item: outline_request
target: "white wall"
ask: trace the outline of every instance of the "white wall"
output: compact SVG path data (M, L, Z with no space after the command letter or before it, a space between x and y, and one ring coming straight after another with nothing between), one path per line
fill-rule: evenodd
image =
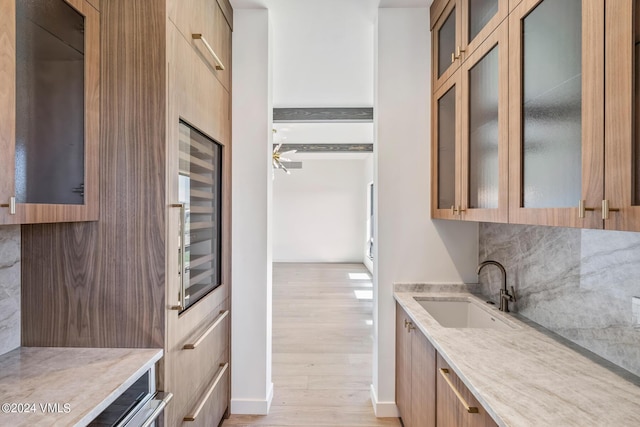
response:
M272 271L271 213L272 193L271 168L272 109L269 12L265 9L236 10L234 14L232 87L233 141L232 172L232 286L231 395L231 412L245 414L267 414L272 400L273 388L271 371L272 359L271 297Z
M304 159L303 169L291 171L291 176L276 170L273 183L273 261L281 262L362 262L362 247L365 239L367 183L365 176L365 160L329 159Z
M449 221L434 221L429 218L430 212L430 56L429 12L426 7L411 9L379 9L377 29L376 86L376 141L374 146L376 194L376 228L374 274L374 364L372 398L377 416L398 416L395 401L395 303L393 297L393 282L417 282L456 283L477 281L475 270L478 254L478 224Z
M272 14L274 33L274 107L308 107L371 106L373 102L373 26L378 0L273 0L268 3Z

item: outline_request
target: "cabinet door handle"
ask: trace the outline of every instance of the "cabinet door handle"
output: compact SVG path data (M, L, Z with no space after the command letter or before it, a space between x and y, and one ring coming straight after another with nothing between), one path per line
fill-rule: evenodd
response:
M187 350L191 350L197 348L197 346L201 344L204 340L222 321L229 313L229 310L222 310L211 325L196 339L192 343L184 344L183 349Z
M585 200L581 200L579 201L578 212L578 217L581 218L585 218L585 211L595 211L595 208L589 208L585 207Z
M216 64L215 65L216 70L225 70L225 68L223 64L210 45L207 41L203 36L203 35L199 33L195 33L191 35L193 39L198 39L202 41L206 48L212 56L213 57Z
M453 51L451 54L451 63L454 63L456 58L455 54Z
M602 200L602 219L604 220L608 220L609 218L609 212L618 212L621 210L618 208L610 208L609 205L609 200L604 199L606 200Z
M214 380L208 388L201 400L195 408L192 414L188 415L184 417L183 421L188 422L195 421L198 416L219 382L230 364L225 363L220 365L220 367L216 375Z
M1 207L9 208L11 216L16 214L16 198L13 196L12 195L8 204L0 204L0 208Z
M468 413L478 413L479 411L477 407L473 407L469 405L451 381L449 377L449 369L441 368L439 371L442 377L447 383L458 399L465 408Z

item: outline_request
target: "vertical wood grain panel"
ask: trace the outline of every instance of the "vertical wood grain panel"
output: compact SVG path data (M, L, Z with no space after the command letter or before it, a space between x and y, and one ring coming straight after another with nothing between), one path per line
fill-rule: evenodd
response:
M407 329L403 326L408 317L400 305L396 302L396 377L395 381L396 393L396 404L405 427L413 427L411 420L411 357L411 335L407 333Z
M411 344L411 368L412 372L411 391L411 418L413 426L426 427L436 427L436 350L422 333L417 328L411 332L412 337Z
M165 43L165 17L163 0L132 2L124 0L114 0L102 3L102 53L107 60L102 63L102 129L100 151L100 221L96 223L23 226L22 344L31 346L163 347L165 326L165 273L165 216L164 191L166 83L165 50L157 48Z
M610 229L632 231L640 231L640 207L633 205L634 167L634 157L639 147L635 146L637 139L636 133L640 125L637 120L640 109L633 104L638 102L639 88L635 86L635 72L637 73L634 50L635 40L634 19L637 15L633 0L617 0L613 2L606 2L606 51L605 108L606 113L605 124L605 198L610 200L611 208L619 208L621 212L610 212L610 219L605 221L605 228Z
M5 160L0 174L0 204L9 204L9 198L14 195L15 155L15 82L16 59L15 40L16 36L15 19L15 0L0 0L0 112L0 152ZM0 223L9 223L10 219L8 209L3 207L0 211Z

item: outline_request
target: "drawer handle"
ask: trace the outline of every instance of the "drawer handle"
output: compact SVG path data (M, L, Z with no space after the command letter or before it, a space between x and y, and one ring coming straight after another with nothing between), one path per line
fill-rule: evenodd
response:
M469 406L467 402L455 387L449 378L448 373L449 375L449 370L445 368L441 368L439 372L444 379L455 394L458 399L462 404L465 408L468 413L478 413L479 411L477 407Z
M140 427L149 427L153 424L163 411L167 404L172 399L173 395L172 393L159 393L154 397L157 399L161 399L160 403L147 419Z
M225 311L220 311L220 313L209 327L192 343L185 344L183 348L185 350L190 350L194 349L206 339L206 338L222 321L229 313L229 310L223 310Z
M206 392L201 400L195 408L192 414L184 417L182 421L188 422L195 421L198 416L212 393L221 379L223 375L229 366L228 362L221 365L216 375L214 380Z
M216 63L215 67L217 71L218 70L225 70L225 68L223 64L210 45L207 41L203 36L203 35L198 33L194 33L193 35L192 33L192 38L201 40L204 44L206 48L213 57Z

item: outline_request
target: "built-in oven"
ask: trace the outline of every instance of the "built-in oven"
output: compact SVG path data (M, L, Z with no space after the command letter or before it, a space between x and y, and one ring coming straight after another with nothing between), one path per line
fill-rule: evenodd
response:
M144 374L88 425L92 427L156 427L161 425L160 421L165 407L172 397L172 393L155 392L155 379L154 370L152 369Z

